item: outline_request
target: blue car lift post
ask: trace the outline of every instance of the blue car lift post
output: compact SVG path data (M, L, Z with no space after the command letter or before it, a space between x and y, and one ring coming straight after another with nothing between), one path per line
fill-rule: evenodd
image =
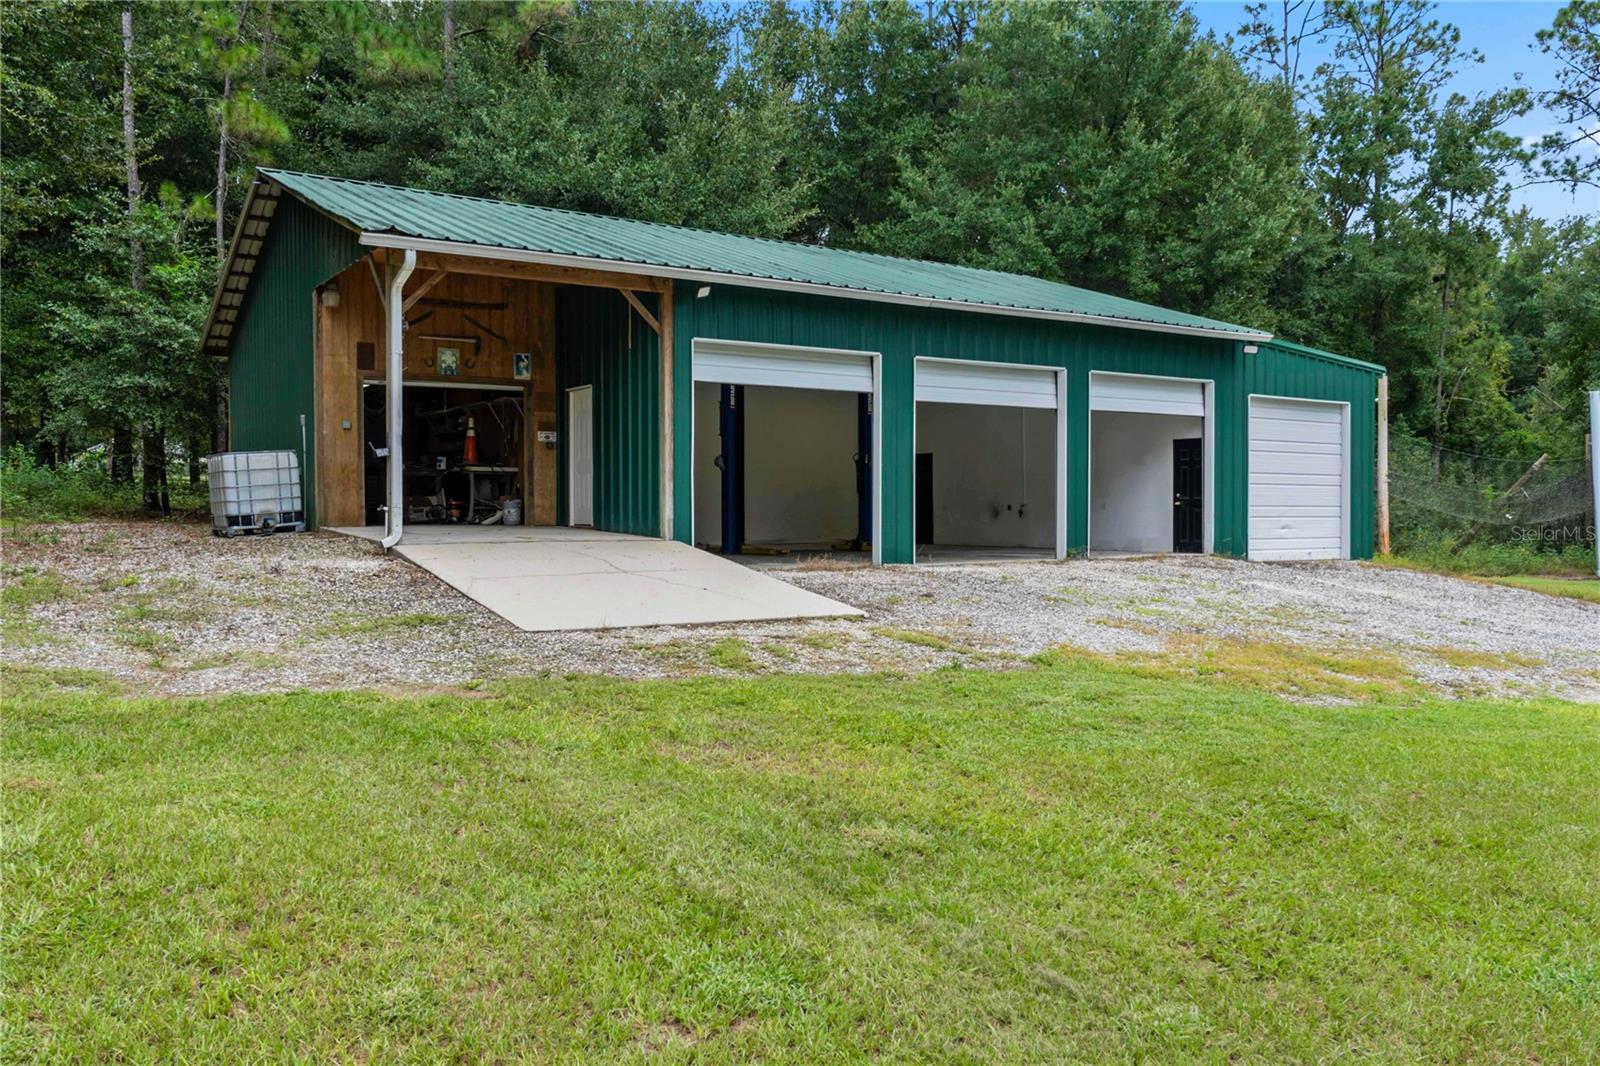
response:
M744 459L744 386L723 384L720 388L719 411L719 432L722 450L715 463L721 471L721 555L742 554L745 534Z
M868 393L858 393L857 398L857 424L858 440L854 457L857 499L857 532L855 538L846 544L850 550L871 551L872 523L872 396Z

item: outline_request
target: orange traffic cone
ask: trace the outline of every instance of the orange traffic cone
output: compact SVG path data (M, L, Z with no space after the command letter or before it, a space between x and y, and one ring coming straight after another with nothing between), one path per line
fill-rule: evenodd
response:
M478 462L477 440L474 420L470 415L467 424L466 435L463 448L463 463L468 464L474 464Z

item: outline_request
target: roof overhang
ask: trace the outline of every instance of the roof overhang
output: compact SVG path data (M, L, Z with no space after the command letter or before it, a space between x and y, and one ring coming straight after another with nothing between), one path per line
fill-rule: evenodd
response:
M406 236L392 232L361 232L359 242L368 248L404 249L477 258L632 274L893 304L1076 323L1243 342L1271 341L1271 333L1227 330L1152 322L1136 319L944 299L699 269L674 267L641 262L572 255Z
M246 298L251 278L265 244L266 236L284 189L279 183L259 176L250 184L230 245L201 339L201 350L216 356L226 356Z

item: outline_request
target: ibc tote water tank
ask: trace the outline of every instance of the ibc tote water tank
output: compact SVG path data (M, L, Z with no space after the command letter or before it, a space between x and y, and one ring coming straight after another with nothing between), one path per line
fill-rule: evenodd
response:
M220 453L207 457L209 492L214 535L231 537L247 533L266 533L305 530L305 516L298 456L293 450Z

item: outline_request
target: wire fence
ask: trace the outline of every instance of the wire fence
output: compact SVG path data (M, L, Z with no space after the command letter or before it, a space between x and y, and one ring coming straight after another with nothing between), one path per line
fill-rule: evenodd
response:
M1595 543L1593 504L1589 467L1585 459L1517 458L1483 456L1441 448L1407 434L1391 431L1389 457L1391 528L1398 551L1409 541L1455 539L1470 535L1475 540L1518 544L1555 551Z

